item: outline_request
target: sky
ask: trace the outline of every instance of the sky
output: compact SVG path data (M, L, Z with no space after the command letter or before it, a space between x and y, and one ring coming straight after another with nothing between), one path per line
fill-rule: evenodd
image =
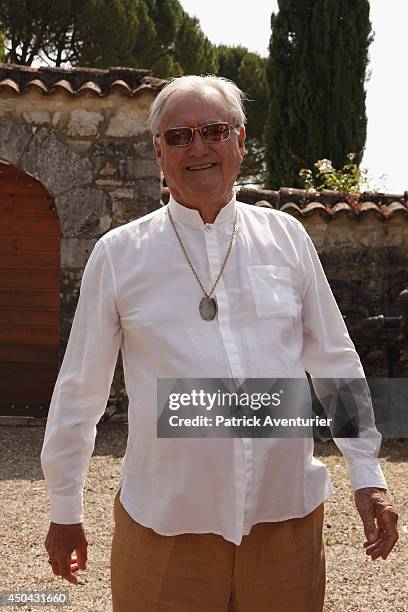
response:
M406 28L408 21L408 0L370 0L370 16L375 38L370 47L370 78L366 86L367 100L368 132L364 157L361 166L368 168L373 184L390 193L401 194L408 189L408 50ZM218 0L179 0L187 13L198 18L203 31L214 44L242 45L267 57L270 34L270 16L273 11L277 11L277 0L252 0L238 3ZM387 178L381 179L384 174Z

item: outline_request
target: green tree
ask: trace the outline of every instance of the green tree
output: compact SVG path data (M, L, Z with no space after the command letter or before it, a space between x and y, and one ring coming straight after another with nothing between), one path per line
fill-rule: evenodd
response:
M202 31L198 20L184 13L181 20L180 27L177 33L177 38L175 42L175 57L182 68L184 74L213 74L217 72L218 68L218 59L216 49L207 38Z
M148 17L153 25L154 33L151 29L148 36L152 36L148 42L148 53L140 46L138 38L135 39L135 44L133 53L137 66L152 70L155 76L163 77L174 76L178 76L182 74L182 69L175 57L175 43L182 19L183 11L178 0L140 0L146 5Z
M237 83L239 76L239 70L244 57L248 52L247 48L240 46L234 46L234 47L223 45L219 45L217 49L219 68L219 75L229 79Z
M49 17L52 10L52 0L32 0L32 3L25 0L2 0L0 3L0 28L6 41L4 54L7 62L13 63L30 65L38 55L47 39L49 28Z
M159 54L157 47L157 33L153 17L145 0L140 0L138 3L137 15L138 21L137 35L133 41L132 50L132 66L140 68L145 68L153 63L157 58Z
M54 5L54 18L52 31L46 51L47 58L58 66L62 60L72 65L90 66L102 68L110 66L126 65L132 65L132 54L133 42L139 31L139 23L137 15L138 0L61 0Z
M144 26L140 28L141 37L137 36L133 49L134 59L137 66L151 69L156 76L165 77L216 72L218 64L216 50L202 31L198 20L189 16L182 8L178 0L140 0L144 7L138 10L139 21L143 21Z
M60 0L56 2L49 0L0 0L0 30L4 32L6 40L6 60L11 63L31 65L35 59L40 59L51 65L59 66L63 64L102 67L112 65L128 65L132 60L133 42L138 32L137 7L140 0Z
M5 44L6 44L5 38L4 33L3 35L0 31L0 62L5 62L6 60Z
M235 82L245 93L247 97L246 105L247 123L247 129L246 152L238 180L242 184L249 183L264 184L264 167L265 149L263 141L263 135L267 114L267 95L266 72L267 60L241 46L231 47L221 45L217 48L219 65L218 74Z
M267 117L267 96L266 69L267 59L248 51L243 58L239 69L237 82L239 86L247 95L248 99L246 103L247 127L246 153L240 174L239 182L246 183L251 182L264 185L265 179L265 148L263 140L263 134Z
M365 104L365 87L369 45L372 39L368 0L278 0L279 11L270 18L272 31L267 76L269 95L268 117L265 132L267 175L267 186L274 189L281 186L302 187L302 181L298 174L301 169L310 167L316 159L330 158L336 167L344 164L350 151L356 151L356 162L360 163L364 150L367 122Z

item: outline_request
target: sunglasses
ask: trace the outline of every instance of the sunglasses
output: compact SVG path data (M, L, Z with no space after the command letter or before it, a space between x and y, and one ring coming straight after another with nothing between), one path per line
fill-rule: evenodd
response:
M231 125L225 122L220 122L216 123L212 123L197 127L179 127L168 129L161 134L157 134L157 137L163 136L167 145L171 147L184 147L190 145L193 140L195 132L199 131L201 137L206 143L210 143L229 140L229 138L231 129L234 129L238 135L240 130L237 126Z

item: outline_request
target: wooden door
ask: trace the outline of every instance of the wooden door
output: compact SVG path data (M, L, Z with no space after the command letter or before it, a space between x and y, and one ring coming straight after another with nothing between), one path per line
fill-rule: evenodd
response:
M15 167L0 162L0 415L17 416L46 416L57 374L59 334L60 248L60 227L53 199L39 182Z

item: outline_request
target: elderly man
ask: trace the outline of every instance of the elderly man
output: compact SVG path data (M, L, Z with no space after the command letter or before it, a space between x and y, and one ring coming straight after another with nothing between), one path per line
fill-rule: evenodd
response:
M285 213L254 207L235 201L234 185L244 153L245 133L241 91L232 83L222 78L189 76L174 79L162 90L151 107L150 120L156 154L171 194L168 206L105 234L97 243L86 266L71 334L51 403L42 456L51 504L51 525L45 542L54 574L77 584L76 572L86 567L87 543L83 526L82 495L85 473L93 449L96 427L105 407L119 349L122 353L129 404L129 435L119 489L115 499L115 524L111 560L112 599L114 612L192 611L196 610L262 612L322 611L325 585L325 561L322 541L323 503L332 493L326 467L314 458L312 438L157 438L157 380L163 378L252 379L278 377L321 377L364 378L364 372L311 241L300 222ZM373 558L387 558L397 539L397 514L385 496L386 484L378 462L379 440L375 438L336 440L346 459L358 510L364 523L366 553Z

